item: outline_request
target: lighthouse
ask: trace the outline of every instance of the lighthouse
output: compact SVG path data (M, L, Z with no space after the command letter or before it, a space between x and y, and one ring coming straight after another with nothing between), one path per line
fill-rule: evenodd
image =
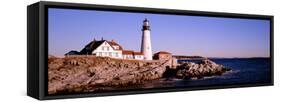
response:
M142 37L141 48L141 52L144 56L144 60L152 60L152 48L151 43L150 30L149 21L145 18L144 22L143 20L142 33Z

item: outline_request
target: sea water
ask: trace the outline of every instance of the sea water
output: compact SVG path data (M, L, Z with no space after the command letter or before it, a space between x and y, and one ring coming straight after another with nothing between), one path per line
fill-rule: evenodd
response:
M271 79L271 73L270 58L224 58L226 59L220 58L215 58L211 60L218 64L220 64L232 69L231 71L225 73L220 76L216 76L206 77L199 79L161 79L148 82L140 86L140 87L145 88L153 88L174 87L190 87L211 86L232 85L253 84L266 83L270 83ZM188 60L181 60L178 62L188 62Z

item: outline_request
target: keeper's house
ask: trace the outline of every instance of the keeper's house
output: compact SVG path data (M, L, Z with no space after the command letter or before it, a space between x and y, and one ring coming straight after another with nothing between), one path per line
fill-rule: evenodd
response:
M89 44L88 44L79 52L77 52L71 51L65 54L66 56L71 55L92 55L104 57L108 57L122 59L131 59L142 60L144 59L144 55L140 52L135 52L131 50L124 50L119 44L112 40L113 41L103 40L103 39L98 41L96 40L91 41Z

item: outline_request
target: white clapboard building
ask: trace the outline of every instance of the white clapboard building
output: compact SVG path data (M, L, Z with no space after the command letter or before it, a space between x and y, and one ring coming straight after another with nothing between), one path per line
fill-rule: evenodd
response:
M105 40L101 39L103 40L94 40L88 44L81 50L79 54L82 55L92 55L104 57L108 57L122 59L130 59L143 60L144 58L143 54L140 52L135 52L131 50L124 50L119 44L112 40L111 41Z

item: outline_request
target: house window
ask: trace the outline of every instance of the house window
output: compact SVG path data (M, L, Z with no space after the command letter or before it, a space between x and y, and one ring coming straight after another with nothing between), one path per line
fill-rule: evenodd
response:
M109 52L109 56L111 57L112 56L112 52Z
M104 50L104 47L102 47L102 50Z
M109 47L107 47L107 51L109 51Z
M102 56L102 52L99 52L99 56Z

